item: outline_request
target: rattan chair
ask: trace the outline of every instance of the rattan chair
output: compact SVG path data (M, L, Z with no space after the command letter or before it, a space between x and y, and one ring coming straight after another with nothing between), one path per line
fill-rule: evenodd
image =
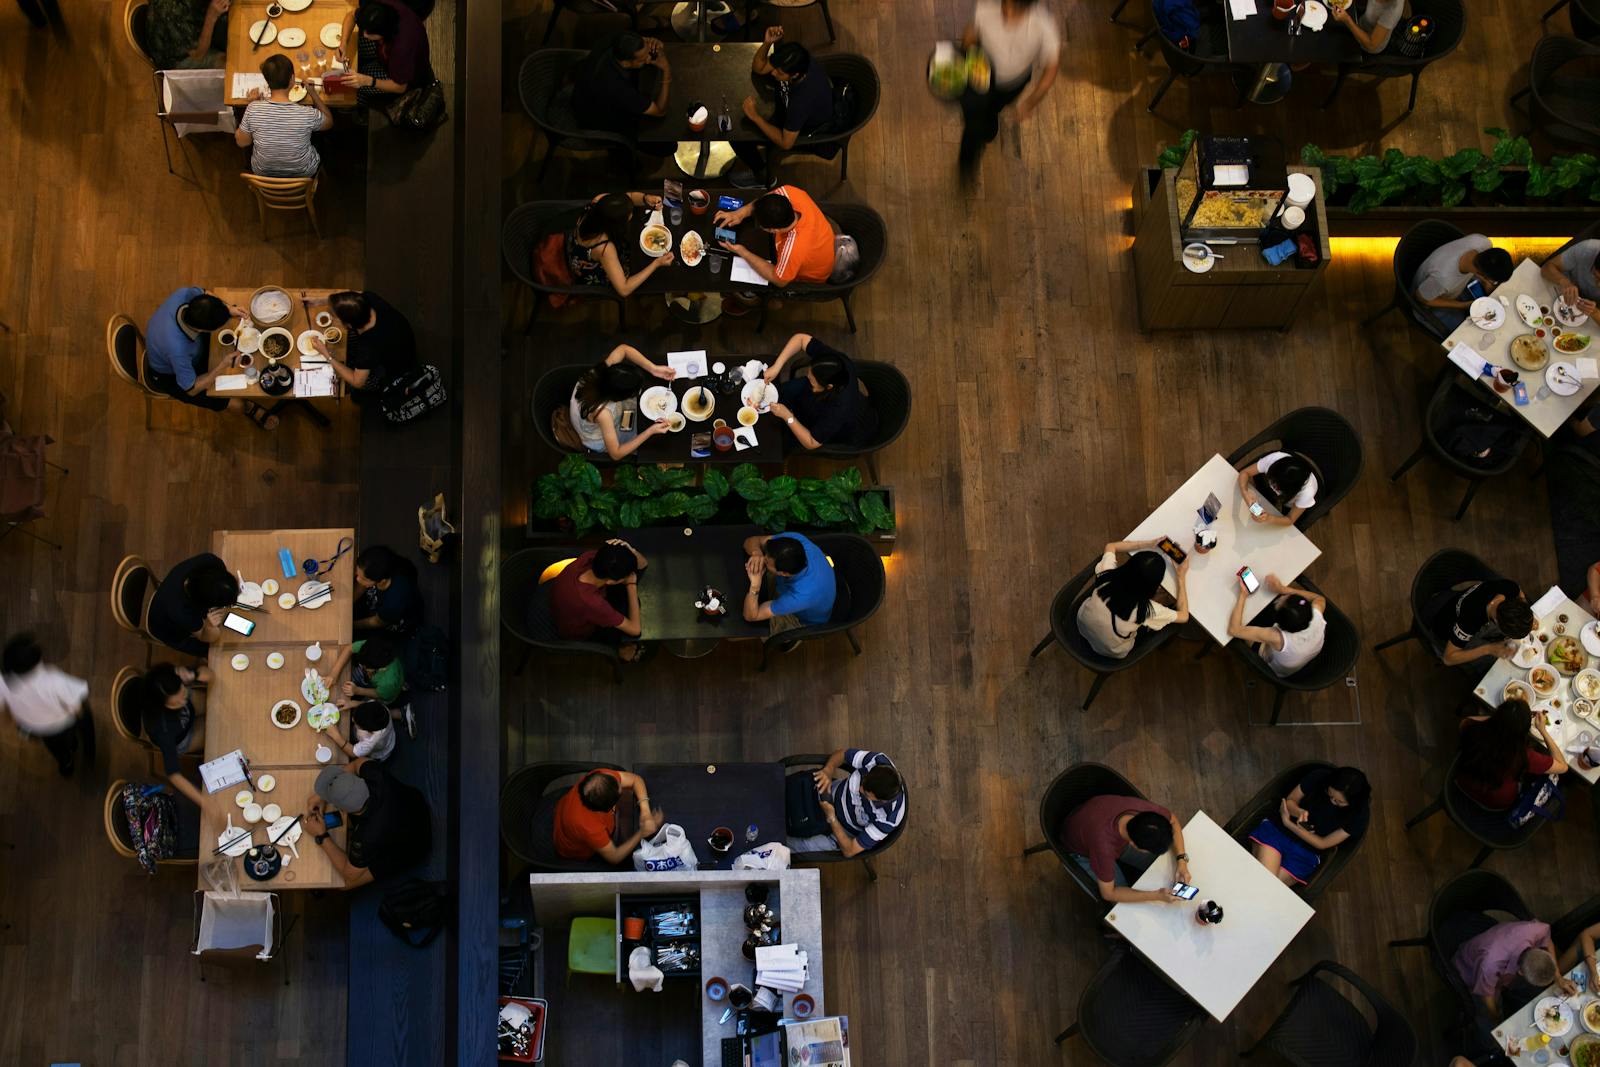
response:
M1355 63L1339 63L1334 86L1322 105L1323 109L1331 106L1347 78L1353 75L1382 79L1408 77L1412 80L1405 116L1415 110L1420 75L1427 66L1447 56L1458 47L1465 34L1466 14L1462 0L1410 0L1410 17L1425 16L1432 19L1434 30L1422 56L1412 57L1388 50L1373 56L1364 56Z
M123 26L128 45L154 69L157 64L149 51L148 40L149 0L128 0L124 13Z
M625 770L621 766L600 762L541 762L520 768L504 781L500 796L501 840L507 851L527 869L551 872L574 872L615 870L611 865L599 860L569 860L554 853L553 832L555 803L567 788L550 792L550 786L562 778L580 776L597 769Z
M1373 651L1377 652L1412 639L1420 641L1436 659L1443 657L1444 645L1433 632L1429 613L1438 598L1456 585L1500 576L1484 562L1467 552L1453 549L1442 549L1430 556L1419 568L1413 580L1410 598L1412 617L1410 630L1375 645Z
M535 178L542 181L556 151L605 152L608 158L621 159L631 180L637 176L636 142L633 138L613 130L592 129L581 125L572 107L574 88L569 82L570 70L588 54L580 49L543 49L528 56L518 70L518 95L525 113L546 136L548 146Z
M1254 645L1237 639L1229 643L1228 648L1238 660L1276 690L1270 724L1278 726L1285 699L1289 692L1313 692L1328 688L1347 678L1354 667L1360 652L1360 636L1352 620L1329 599L1323 612L1326 625L1323 647L1313 659L1291 675L1281 677L1270 667ZM1320 595L1322 591L1303 575L1294 585Z
M1452 331L1446 328L1430 307L1419 302L1414 295L1415 277L1425 260L1443 245L1466 235L1451 223L1435 220L1426 220L1411 227L1398 242L1393 255L1394 293L1391 302L1361 322L1364 328L1392 310L1406 310L1412 322L1435 341L1441 344Z
M147 644L147 662L149 657L149 649L159 642L148 632L147 622L149 605L161 581L148 563L137 555L128 555L119 563L110 584L110 600L112 617L119 627L140 637Z
M1066 583L1055 595L1050 610L1050 632L1030 651L1030 659L1038 656L1053 642L1060 644L1071 657L1094 673L1095 678L1079 709L1087 711L1108 676L1129 669L1174 637L1178 627L1172 625L1157 631L1141 629L1129 654L1121 659L1104 656L1097 652L1082 635L1077 626L1076 617L1079 605L1087 595L1091 595L1095 564L1091 563Z
M1090 1050L1113 1067L1156 1067L1171 1062L1198 1031L1206 1013L1153 969L1132 949L1120 945L1092 978L1080 996L1077 1019L1054 1039L1057 1045L1073 1035L1081 1035ZM1132 1025L1130 1012L1137 1010L1137 1023Z
M622 677L620 653L616 645L595 641L578 641L560 638L551 616L548 591L540 580L543 573L551 565L576 556L582 550L573 548L530 548L516 552L502 561L500 571L500 600L502 625L515 637L530 646L514 673L520 674L533 650L540 649L569 657L574 653L596 655L610 662L616 683L621 683Z
M790 861L797 866L804 864L822 864L860 861L867 873L870 883L875 884L878 878L873 861L889 850L902 834L910 818L909 788L902 773L901 778L902 795L906 797L905 816L876 847L848 857L839 850L794 852ZM780 761L787 778L790 773L800 773L808 775L824 766L829 758L827 754L812 753L785 756ZM796 772L790 768L803 768Z
M785 437L785 453L850 461L863 460L873 483L880 483L876 454L899 438L908 424L911 410L911 386L906 376L890 363L857 359L854 364L858 380L866 395L867 402L878 416L878 425L870 440L862 444L823 444L815 449L805 450L791 437ZM792 363L790 377L801 374L810 361L803 357Z
M626 328L626 299L609 284L553 286L538 282L533 275L533 255L541 240L554 233L562 232L573 224L578 214L588 202L581 200L533 201L519 205L507 216L501 230L501 245L506 264L516 278L533 291L534 300L526 328L531 331L547 294L558 294L575 299L602 299L614 302L618 311L618 331Z
M1546 36L1536 44L1529 64L1529 85L1511 97L1512 105L1524 97L1529 97L1530 118L1535 129L1551 139L1592 151L1600 151L1600 122L1596 118L1595 101L1597 90L1595 71L1600 64L1600 45L1570 37ZM1578 67L1582 73L1569 72L1568 67Z
M852 86L857 102L857 111L853 122L847 129L822 133L801 133L791 148L783 149L775 145L767 145L767 162L769 175L774 172L781 161L795 155L819 155L818 149L839 146L840 182L848 181L848 158L851 138L868 124L875 114L881 100L881 80L875 67L867 57L850 53L835 53L818 56L832 86L836 89L845 84Z
M1048 849L1054 852L1070 879L1105 912L1111 907L1101 896L1095 878L1074 860L1061 835L1062 827L1070 813L1091 798L1106 795L1145 799L1144 794L1119 772L1098 763L1079 763L1067 768L1050 783L1040 801L1039 822L1045 840L1024 849L1023 858Z
M268 238L267 211L305 211L313 232L320 241L321 234L314 206L314 198L319 180L317 176L297 178L264 177L243 171L240 176L255 195L264 240Z
M1449 471L1467 480L1468 485L1453 519L1458 522L1464 516L1481 485L1488 479L1509 473L1515 467L1534 438L1534 431L1523 423L1514 427L1516 435L1511 444L1505 448L1504 455L1489 466L1480 466L1466 462L1448 448L1442 438L1452 427L1452 417L1467 405L1477 402L1488 408L1493 399L1480 399L1458 376L1453 367L1446 367L1442 371L1422 416L1422 440L1418 447L1390 477L1391 484L1396 482L1425 455L1430 455Z
M173 398L150 387L145 380L145 365L146 351L141 331L129 316L118 313L111 316L107 324L106 339L109 362L114 375L139 390L144 400L146 429L151 429L152 401L169 401Z
M1417 1037L1406 1016L1387 1002L1369 983L1334 961L1324 959L1291 983L1296 993L1263 1037L1240 1056L1248 1059L1264 1046L1295 1067L1413 1067L1418 1049ZM1365 1013L1319 973L1341 979L1361 995L1374 1022L1369 1023Z
M111 686L108 703L111 710L114 729L121 738L147 753L157 752L158 748L143 732L143 708L144 688L141 682L141 672L131 666L125 666L116 675Z
M1352 424L1338 412L1322 407L1307 407L1288 412L1228 455L1228 462L1238 468L1272 450L1279 449L1298 454L1311 462L1318 481L1316 503L1301 515L1295 525L1303 531L1328 514L1356 485L1364 465L1364 455L1360 439Z
M854 273L848 280L837 283L792 284L778 291L770 291L770 287L761 287L761 309L757 325L758 333L765 329L769 304L776 300L800 303L826 302L837 299L843 304L851 334L857 329L852 303L853 292L873 277L881 267L887 255L888 235L886 223L878 212L864 205L837 203L826 203L819 206L838 232L856 239L860 259Z
M1445 779L1438 797L1430 804L1408 820L1404 827L1408 830L1442 810L1459 828L1479 844L1480 849L1468 869L1476 869L1495 851L1511 851L1527 845L1547 820L1537 817L1519 827L1511 826L1506 811L1486 808L1465 793L1455 781L1461 758L1458 753L1445 771Z
M135 859L137 855L130 837L126 816L122 802L122 790L130 783L125 779L117 779L108 787L103 806L103 823L108 842L118 855L128 859ZM157 859L157 865L164 867L195 867L199 861L197 856L176 856ZM178 803L186 803L180 797Z
M845 634L855 655L861 655L861 647L854 632L854 627L870 619L881 607L885 597L886 574L881 555L865 538L853 533L819 533L812 536L813 543L832 560L836 592L834 604L829 620L824 623L801 626L762 638L762 656L758 670L765 671L772 648L783 650L800 641L817 639L838 633Z

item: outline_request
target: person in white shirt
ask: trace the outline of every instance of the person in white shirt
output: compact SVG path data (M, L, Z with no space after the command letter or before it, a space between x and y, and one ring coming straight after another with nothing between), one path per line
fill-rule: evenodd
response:
M1055 16L1041 0L977 0L972 20L962 35L965 48L982 47L991 67L991 83L986 94L969 89L962 96L963 128L959 160L963 179L971 179L985 146L998 137L1000 112L1018 98L1017 119L1027 120L1054 84L1059 72L1061 47L1060 34Z
M1261 657L1278 677L1287 677L1299 671L1319 654L1324 644L1326 631L1326 599L1318 593L1283 584L1274 574L1266 575L1267 588L1277 597L1251 624L1244 623L1243 614L1248 594L1240 584L1228 628L1231 637L1255 644Z
M1251 510L1252 520L1258 523L1291 526L1315 503L1318 484L1312 465L1303 457L1282 450L1265 454L1254 463L1240 470L1237 478L1241 496ZM1282 514L1273 515L1262 506L1263 498Z
M335 740L351 759L366 757L376 760L385 760L394 752L396 741L396 732L391 711L383 702L375 700L369 700L354 706L350 714L351 735L349 740L334 734Z
M1121 659L1131 654L1141 630L1157 631L1169 625L1184 625L1189 618L1186 578L1191 556L1187 556L1175 567L1176 591L1174 608L1153 599L1162 589L1167 570L1167 557L1158 551L1160 540L1108 543L1096 568L1091 590L1080 604L1075 618L1080 633L1099 655ZM1123 564L1117 564L1117 553L1129 554Z
M0 655L0 704L24 733L40 739L57 761L60 774L65 778L74 772L77 752L81 744L85 760L92 765L95 749L93 718L88 702L89 686L85 681L43 662L42 650L31 634L20 634L8 641Z

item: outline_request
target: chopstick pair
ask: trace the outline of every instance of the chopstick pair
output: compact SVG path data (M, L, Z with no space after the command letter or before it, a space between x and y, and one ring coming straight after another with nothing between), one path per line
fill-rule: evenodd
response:
M321 603L331 597L332 590L331 585L326 587L321 591L315 594L310 598L299 603L300 607L310 607Z

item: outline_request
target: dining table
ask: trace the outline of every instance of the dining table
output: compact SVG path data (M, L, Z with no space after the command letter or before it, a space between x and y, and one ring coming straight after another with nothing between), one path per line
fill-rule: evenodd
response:
M676 412L683 416L681 428L650 437L633 452L633 459L646 463L782 463L787 428L775 414L759 408L754 425L744 429L739 420L739 410L745 406L741 397L748 384L735 372L754 358L765 368L770 357L726 355L714 360L703 350L669 353L666 359L682 368L694 368L693 375L682 369L670 382L649 378L649 387L669 389L674 398ZM684 402L686 394L703 387L714 400L713 411L701 421L688 419ZM694 439L697 434L711 435L718 421L724 423L735 435L732 445L720 450L713 441L703 441L705 454L696 454ZM653 419L641 409L639 413L639 429L647 427ZM776 397L776 382L769 386L771 399ZM715 372L715 365L726 368L720 375Z
M354 577L354 528L325 529L220 530L213 533L212 550L232 570L241 575L241 581L265 582L270 579L279 583L278 594L264 597L260 608L242 613L257 625L248 637L225 628L214 646L248 650L249 646L288 643L304 646L319 641L348 646L353 630ZM319 568L314 580L332 585L332 595L314 607L284 606L279 601L287 594L295 594L309 578L305 573L305 562L315 562ZM292 576L285 574L281 556L286 550L294 571ZM337 555L329 570L322 565Z
M699 142L701 148L699 167L690 176L705 177L706 147L712 142L768 144L768 137L744 114L743 103L748 96L756 96L762 105L762 114L770 116L772 102L776 97L776 82L771 76L754 74L752 61L761 46L757 43L666 44L662 47L672 74L671 93L663 116L641 118L636 138L643 143ZM647 66L641 79L641 91L653 94L658 86L659 69ZM697 131L691 124L690 115L700 106L707 108L708 118ZM722 130L719 118L726 112L729 127Z
M1291 32L1291 20L1274 18L1272 0L1223 0L1227 54L1230 62L1253 67L1247 87L1251 101L1260 104L1276 103L1288 93L1289 85L1278 78L1277 73L1282 66L1317 63L1331 65L1360 63L1364 54L1352 34L1334 19L1330 10L1320 29L1312 30L1296 21ZM1312 0L1327 11L1326 0Z
M1527 385L1528 403L1516 403L1511 393L1483 385L1484 390L1497 397L1502 407L1509 408L1547 439L1552 437L1600 386L1600 376L1577 375L1575 388L1553 369L1558 362L1571 365L1575 370L1583 366L1577 362L1590 352L1566 355L1554 350L1555 332L1542 324L1537 327L1526 325L1517 312L1517 297L1527 295L1542 308L1550 308L1558 292L1542 275L1540 265L1530 258L1519 263L1508 280L1496 287L1492 295L1504 309L1498 326L1479 325L1470 316L1446 337L1441 345L1465 375L1481 383L1480 375L1461 366L1463 362L1475 369L1483 362L1515 371ZM1510 355L1513 338L1532 333L1548 355L1548 361L1542 369L1531 372L1520 367ZM1596 329L1590 321L1572 329L1585 335ZM1554 329L1567 330L1552 319ZM1544 330L1544 337L1537 337L1537 330ZM1554 391L1559 387L1566 395Z
M721 248L715 236L715 215L722 210L736 210L761 193L725 187L706 187L710 205L698 214L685 203L680 223L673 225L668 209L635 211L630 221L628 245L620 251L629 275L642 270L652 257L642 248L641 237L647 225L660 224L669 230L675 258L672 264L658 269L634 291L643 294L722 293L746 290L767 285L764 280L736 280L733 272L736 255ZM758 257L771 261L776 253L772 235L761 229L752 214L735 228L738 242ZM704 258L694 267L683 262L680 244L689 231L698 233L705 245ZM686 182L683 190L686 201L690 192L698 187ZM734 207L723 209L721 197L730 197Z
M229 8L225 72L226 103L232 106L247 105L252 89L264 88L265 82L260 73L260 63L272 54L284 55L295 65L297 80L320 83L323 75L341 68L336 57L337 47L330 47L320 38L325 26L341 24L358 5L356 0L288 0L280 14L268 20L273 30L259 29L260 44L252 43L252 28L266 18L270 0L233 0ZM332 107L353 107L356 103L355 89L341 86L338 92L324 95L324 101ZM279 39L283 31L292 29L302 32L305 38L302 44L287 48ZM353 47L345 54L353 60L355 51ZM303 63L297 58L303 54L306 58Z
M1583 647L1582 631L1596 621L1593 615L1555 586L1534 604L1535 627L1513 658L1496 657L1476 686L1473 694L1490 707L1497 706L1504 698L1505 685L1514 680L1527 682L1534 666L1546 663L1550 642L1565 635L1577 639L1584 669L1600 669L1600 659ZM1592 785L1600 781L1600 768L1579 757L1591 745L1600 743L1600 699L1591 698L1592 708L1582 715L1575 708L1575 677L1556 670L1557 683L1553 691L1533 704L1535 713L1544 715L1549 733L1566 755L1571 770ZM1533 737L1541 738L1535 725Z
M1118 903L1104 920L1177 988L1218 1021L1223 1022L1315 913L1311 907L1201 810L1184 825L1183 837L1192 881L1199 891L1194 901ZM1176 863L1170 851L1157 857L1132 888L1147 890L1172 887L1176 876ZM1201 924L1197 917L1199 909L1211 901L1223 910L1221 923Z
M1229 644L1228 626L1239 585L1238 569L1247 564L1262 584L1247 598L1244 619L1252 619L1274 599L1265 580L1273 573L1285 584L1292 584L1321 552L1297 527L1254 521L1237 487L1238 470L1223 457L1216 453L1193 475L1123 540L1144 541L1169 536L1188 554L1189 566L1186 581L1190 615L1218 644ZM1211 494L1220 502L1220 512L1210 528L1217 536L1217 545L1204 554L1196 549L1194 530L1200 509ZM1163 585L1169 593L1176 593L1175 574L1170 565ZM1269 501L1261 501L1269 515L1280 515Z
M683 827L698 859L700 870L729 870L737 857L753 847L786 838L784 767L778 763L665 763L635 765L631 770L646 783L653 808L658 807L667 821ZM730 848L720 855L710 847L709 839L716 828L728 828L734 836Z
M1499 1023L1492 1031L1493 1038L1518 1067L1564 1067L1569 1061L1572 1041L1582 1034L1595 1033L1584 1025L1580 1015L1589 1005L1600 1002L1600 995L1585 963L1580 962L1566 974L1579 988L1578 993L1566 998L1554 982ZM1570 1013L1570 1018L1561 1023L1548 1024L1542 1029L1536 1022L1537 1008L1551 997L1561 1000ZM1542 1031L1550 1033L1550 1041L1542 1047L1535 1039ZM1541 1059L1538 1054L1541 1050L1547 1054Z
M348 761L344 751L321 731L312 728L306 713L314 703L301 691L308 669L323 678L342 647L331 643L318 643L319 659L307 659L307 646L296 644L252 644L246 653L234 646L212 645L207 660L214 679L206 694L206 751L224 753L238 749L245 753L253 770L318 764L317 751L320 745L331 754L328 762L338 765ZM285 726L274 721L274 710L285 700L296 705L295 725ZM340 685L349 679L348 667L332 680L328 700L340 699ZM271 667L273 654L283 657L281 667ZM246 665L236 668L233 661L242 656Z
M267 410L276 414L289 404L298 404L312 419L325 426L330 422L317 407L318 403L337 402L347 393L344 384L319 355L305 356L297 345L300 337L310 329L320 333L326 328L318 324L319 318L331 319L331 327L340 331L335 341L327 344L330 354L341 360L347 357L348 337L327 304L335 289L278 287L290 296L290 315L275 323L251 322L258 332L277 327L287 330L293 341L288 352L277 362L289 368L294 377L289 392L271 395L247 377L244 366L226 367L205 391L208 396L275 402ZM210 333L207 368L216 368L243 356L238 339L242 320L233 316L224 327ZM232 306L250 311L252 297L259 290L241 287L218 287L209 291ZM248 353L255 370L265 369L270 363L259 350Z
M279 845L284 861L282 868L271 878L261 881L246 876L241 869L238 880L241 889L268 891L343 888L344 880L322 850L312 839L317 830L305 825L303 818L298 825L300 835L291 848ZM232 800L236 790L230 789L217 796L224 802L213 810L210 806L202 810L198 883L200 889L211 889L205 873L217 847L225 841L233 841L238 833L249 832L252 845L266 845L272 840L266 820L251 825L244 822L241 809ZM258 804L277 803L287 817L303 815L320 768L312 765L251 772L258 785L261 774L270 773L276 781L271 792L252 791ZM333 840L343 848L345 842L345 825L329 830Z
M642 629L640 640L665 642L669 651L691 657L708 653L722 640L761 639L769 634L767 622L745 622L741 606L749 585L743 541L765 532L753 525L706 525L691 527L649 527L618 534L647 558L648 566L637 581ZM727 612L710 617L694 605L708 587L719 591Z

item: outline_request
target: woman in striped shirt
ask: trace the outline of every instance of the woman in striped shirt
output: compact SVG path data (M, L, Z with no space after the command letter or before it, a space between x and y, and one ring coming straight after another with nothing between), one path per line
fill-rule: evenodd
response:
M267 83L267 91L255 90L236 131L236 141L241 147L252 147L251 169L255 174L268 177L313 177L320 167L320 157L311 143L312 134L330 129L334 118L315 86L306 85L308 107L289 101L289 91L294 79L293 63L284 55L272 55L262 62L260 68Z

